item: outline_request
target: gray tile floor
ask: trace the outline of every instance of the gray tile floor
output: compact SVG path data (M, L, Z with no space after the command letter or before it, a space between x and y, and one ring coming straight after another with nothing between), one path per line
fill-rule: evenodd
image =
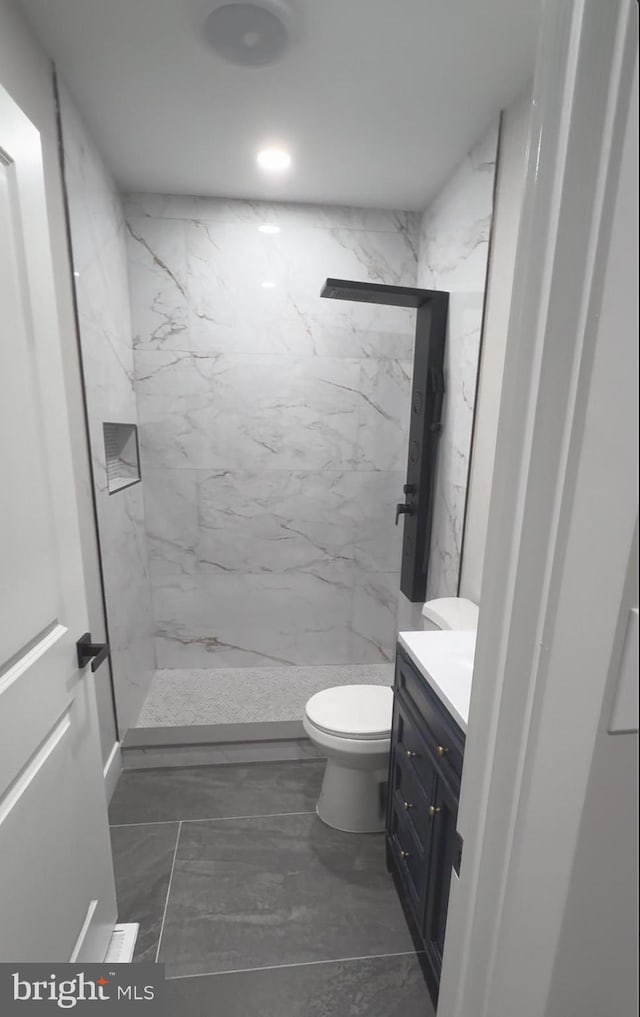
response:
M141 922L135 960L163 960L167 969L171 1014L180 1012L191 1017L383 1017L433 1017L433 1012L407 927L384 861L384 844L382 835L352 836L325 827L314 814L323 768L322 762L310 761L137 771L122 775L110 811L120 920Z

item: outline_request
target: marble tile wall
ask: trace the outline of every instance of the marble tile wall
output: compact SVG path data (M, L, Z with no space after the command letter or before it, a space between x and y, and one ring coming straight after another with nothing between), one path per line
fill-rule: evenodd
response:
M158 664L159 668L213 668L382 662L392 658L395 638L401 532L394 527L393 512L405 474L414 313L410 310L319 299L326 276L415 285L419 217L409 213L134 194L126 200L128 258L149 556ZM281 226L277 236L258 232L264 222Z
M121 734L135 724L153 677L155 659L142 484L108 495L102 427L103 421L136 423L137 417L123 209L115 185L90 139L65 89L61 94L62 127L76 294L89 425L91 460L97 502L107 614L112 655L112 668Z
M443 410L443 428L439 445L427 598L456 596L458 589L482 325L499 127L497 120L453 173L422 216L419 234L417 285L450 291L447 346L445 364L446 395Z

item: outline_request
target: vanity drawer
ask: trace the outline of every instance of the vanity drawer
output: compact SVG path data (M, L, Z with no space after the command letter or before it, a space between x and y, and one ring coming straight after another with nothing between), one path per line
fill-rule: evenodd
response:
M435 797L435 787L432 782L431 789L425 789L417 777L411 763L403 758L401 753L395 752L393 758L390 777L390 794L392 798L392 805L399 813L404 814L424 852L428 854L431 831L431 822L432 818L429 813L429 808Z
M419 673L402 649L398 646L395 681L396 693L400 695L420 717L420 729L430 751L436 758L443 772L448 772L454 783L459 785L461 779L465 738L463 733L447 711L427 682Z
M423 847L419 842L405 814L393 802L390 812L388 834L388 844L393 855L396 869L400 874L409 894L413 911L420 924L425 902L428 873L427 859Z
M433 796L436 773L435 756L433 750L423 737L423 726L400 694L396 693L393 730L394 761L401 761L405 768L412 773L419 784L427 801Z

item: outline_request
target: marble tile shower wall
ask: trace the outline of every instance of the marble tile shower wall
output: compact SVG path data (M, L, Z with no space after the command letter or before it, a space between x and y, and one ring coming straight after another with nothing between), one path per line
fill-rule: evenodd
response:
M392 515L404 478L414 323L413 311L319 299L320 287L327 276L416 285L418 217L414 214L133 194L126 201L130 287L149 552L158 667L198 668L383 662L392 657L395 638L400 544ZM281 226L279 235L265 235L256 228L267 221Z
M78 315L89 424L90 451L102 550L102 562L112 658L112 667L121 733L135 724L153 676L155 661L142 484L108 495L102 425L104 421L133 423L137 420L125 240L125 224L120 198L65 89L60 92L65 165Z
M417 285L450 291L445 373L446 395L443 410L443 426L439 445L427 598L457 596L458 589L481 337L488 254L493 208L493 198L499 127L497 120L454 172L422 216L419 237Z

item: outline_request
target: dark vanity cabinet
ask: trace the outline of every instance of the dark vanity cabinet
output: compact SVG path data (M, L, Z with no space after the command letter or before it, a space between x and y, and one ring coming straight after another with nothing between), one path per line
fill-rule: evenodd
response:
M434 1006L437 1000L441 972L450 884L453 870L459 871L461 849L456 826L465 737L463 733L401 647L397 648L386 841L388 866L393 875L413 932L424 952L423 964Z

